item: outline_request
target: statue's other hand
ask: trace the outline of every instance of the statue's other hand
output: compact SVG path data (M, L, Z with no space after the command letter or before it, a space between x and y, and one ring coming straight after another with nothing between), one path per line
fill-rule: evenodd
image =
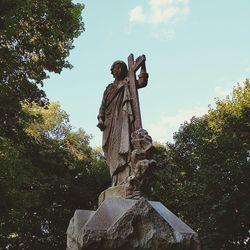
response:
M102 132L105 128L105 126L103 120L100 118L99 117L97 126Z
M143 87L147 86L148 81L148 77L149 77L148 73L144 72L141 72L138 77L139 77L138 82L138 86L139 88L143 88Z

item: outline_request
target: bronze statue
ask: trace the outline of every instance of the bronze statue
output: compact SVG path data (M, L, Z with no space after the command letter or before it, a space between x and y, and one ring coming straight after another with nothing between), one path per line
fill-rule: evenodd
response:
M143 55L134 60L132 53L128 58L128 69L125 62L121 61L115 61L111 67L111 73L114 78L114 82L108 85L103 95L103 98L98 117L98 126L103 133L103 137L102 146L107 163L110 169L110 173L112 180L112 186L122 185L129 182L135 178L135 174L139 171L135 171L135 167L136 163L134 161L136 147L132 141L136 141L136 134L140 135L136 131L140 131L140 134L147 132L142 129L138 96L137 89L147 86L148 76L145 64L145 56ZM139 79L135 76L138 69L142 69L139 75ZM148 134L147 137L150 141L150 146L152 141Z

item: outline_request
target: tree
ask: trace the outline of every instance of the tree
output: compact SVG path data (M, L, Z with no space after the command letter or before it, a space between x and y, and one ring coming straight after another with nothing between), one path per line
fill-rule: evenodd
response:
M65 249L66 243L66 237L65 233L70 219L77 208L86 209L93 209L97 203L98 194L106 188L110 181L108 169L102 155L98 152L92 149L89 145L90 136L81 129L77 131L73 131L69 123L67 112L61 110L59 103L52 103L42 107L34 103L23 103L23 110L24 114L31 115L34 119L24 128L30 140L17 144L13 143L10 139L0 137L0 193L1 197L0 212L0 245L12 249Z
M43 82L48 76L48 72L60 73L63 68L72 68L66 58L73 47L73 39L79 36L83 29L83 23L81 17L81 12L84 5L75 4L70 0L41 1L37 0L1 0L0 19L0 120L0 134L17 139L19 131L23 128L26 120L21 109L20 102L25 100L29 102L34 101L41 105L47 102L44 91L38 87L43 86Z
M65 235L66 229L75 209L80 208L90 209L96 205L98 193L103 190L109 181L108 172L103 156L93 150L89 145L90 136L86 134L84 130L73 131L70 125L67 113L61 109L58 103L49 103L44 92L41 88L49 72L60 73L62 69L72 67L66 58L73 47L73 39L79 36L84 28L81 16L83 5L74 3L70 0L41 1L37 0L0 0L1 7L0 12L0 181L0 193L1 197L0 212L0 246L9 249L65 249ZM100 183L100 178L106 178L106 182Z
M249 154L250 144L250 84L248 78L241 87L239 84L234 90L231 97L228 97L224 100L217 100L215 109L210 108L209 113L199 118L193 117L190 121L184 123L174 137L175 142L164 147L160 147L157 152L160 162L164 162L154 176L157 181L153 186L153 194L155 198L161 200L173 211L198 232L203 245L203 249L208 250L213 249L217 250L249 249L250 243L250 200L248 191L250 188L250 158Z

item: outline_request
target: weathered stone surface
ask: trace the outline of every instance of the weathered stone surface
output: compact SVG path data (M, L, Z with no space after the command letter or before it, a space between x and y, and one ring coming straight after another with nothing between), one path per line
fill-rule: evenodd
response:
M110 187L102 192L99 196L98 199L98 205L99 207L106 198L115 197L119 197L126 198L127 194L126 187L124 183L123 185L121 185Z
M137 186L133 185L136 180L137 179L133 177L135 176L129 176L124 184L116 186L110 187L105 190L99 195L98 200L98 206L100 206L105 199L113 197L120 197L130 199L138 199L141 197L141 193L140 190L136 189L136 187Z
M89 219L90 218L95 214L95 211L85 210L76 210L74 215L71 219L67 230L67 249L70 250L77 250L79 249L77 245L77 239L80 232L80 231Z
M131 250L135 249L140 250L146 249L155 250L175 250L179 249L186 250L199 250L200 248L198 237L196 233L163 205L159 202L148 201L143 198L136 200L112 197L114 198L107 198L101 205L96 212L85 215L81 222L76 223L79 219L80 213L76 212L70 223L68 231L67 250L107 250L111 249L122 250ZM72 228L76 225L76 229Z

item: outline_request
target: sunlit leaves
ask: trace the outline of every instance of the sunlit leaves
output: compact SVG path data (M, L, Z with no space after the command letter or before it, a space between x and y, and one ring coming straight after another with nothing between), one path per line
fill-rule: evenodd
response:
M247 126L247 130L250 131L250 123L249 119L250 115L249 116L250 108L250 83L249 79L246 79L241 86L239 83L233 90L232 95L227 97L225 100L221 100L217 99L216 104L216 108L214 109L210 108L209 112L208 121L209 126L216 132L220 132L225 126L227 122L231 122L234 120L241 119L242 117L247 115L247 119L244 126Z
M20 101L35 102L40 105L45 105L48 101L44 92L41 88L45 79L48 78L48 72L60 73L63 68L70 68L73 66L65 59L69 56L69 52L73 47L73 41L84 29L81 14L84 5L79 4L75 4L70 0L41 1L37 0L0 0L0 99L0 134L17 139L16 133L21 133L24 118L21 110Z
M164 146L157 149L157 158L160 168L156 172L152 181L157 180L153 187L153 195L158 199L162 200L165 204L182 218L198 232L203 245L203 249L208 250L249 249L250 227L250 201L248 189L250 191L250 163L249 159L250 139L250 85L248 79L241 85L237 85L234 89L232 95L223 100L217 100L215 108L209 110L208 114L198 118L193 117L189 122L185 122L174 135L175 142L164 149Z
M38 141L45 137L49 138L50 137L56 138L58 139L64 137L66 132L70 131L71 127L69 123L69 118L65 111L61 110L58 102L53 102L43 107L41 107L35 103L31 103L23 102L22 107L23 107L23 111L33 117L33 122L29 123L25 130L27 134L31 136Z

